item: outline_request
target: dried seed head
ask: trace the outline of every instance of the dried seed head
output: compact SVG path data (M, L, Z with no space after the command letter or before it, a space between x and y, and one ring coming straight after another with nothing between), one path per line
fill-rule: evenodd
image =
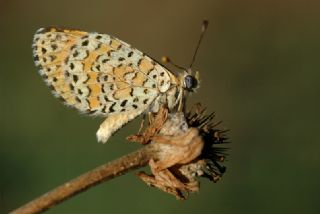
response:
M199 189L198 177L205 177L215 182L217 182L225 171L225 167L220 164L226 157L225 148L218 148L217 145L225 143L226 139L224 132L215 127L220 123L214 123L214 114L206 115L205 110L201 105L197 104L190 111L185 114L178 112L165 114L168 112L163 108L156 116L153 123L148 127L142 135L137 135L130 139L137 139L142 138L141 142L152 142L157 149L158 155L156 160L152 159L149 164L152 173L151 176L141 171L138 175L141 179L149 185L156 187L166 192L174 195L179 199L187 199L189 192L197 192ZM162 115L166 114L165 119Z

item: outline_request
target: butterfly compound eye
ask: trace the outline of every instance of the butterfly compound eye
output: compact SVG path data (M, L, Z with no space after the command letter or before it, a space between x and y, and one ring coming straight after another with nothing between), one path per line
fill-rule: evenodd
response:
M198 84L198 82L195 77L191 76L192 75L187 75L186 77L185 75L184 84L186 89L190 91L192 91L192 89L196 88Z

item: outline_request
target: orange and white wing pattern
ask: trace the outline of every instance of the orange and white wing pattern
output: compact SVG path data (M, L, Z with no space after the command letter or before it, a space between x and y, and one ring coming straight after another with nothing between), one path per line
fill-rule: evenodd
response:
M166 104L169 108L173 108L177 103L177 95L179 91L179 82L176 77L165 68L146 55L122 41L106 34L92 33L77 30L63 29L51 27L39 29L34 36L33 47L34 60L39 69L40 74L52 91L54 95L62 100L68 105L76 108L82 112L97 115L102 115L107 117L105 122L101 126L97 134L99 141L106 142L113 132L114 132L126 123L145 111L157 111L160 104Z

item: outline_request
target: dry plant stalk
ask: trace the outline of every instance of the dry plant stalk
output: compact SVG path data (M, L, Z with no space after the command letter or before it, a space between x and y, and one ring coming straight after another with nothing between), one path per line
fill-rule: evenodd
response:
M226 169L218 163L223 161L226 154L224 153L225 149L214 147L214 144L219 144L224 143L226 139L223 135L223 131L214 128L217 124L212 123L215 114L205 116L204 111L199 104L185 115L181 112L169 113L166 108L162 108L142 134L129 136L128 139L143 144L148 144L138 150L90 171L62 185L17 209L11 212L12 214L40 213L64 201L69 198L98 184L124 174L128 171L142 167L149 164L152 174L148 175L142 171L137 175L149 185L160 189L175 196L179 199L186 199L190 192L195 192L199 190L199 183L196 178L200 176L206 177L215 182L218 181Z

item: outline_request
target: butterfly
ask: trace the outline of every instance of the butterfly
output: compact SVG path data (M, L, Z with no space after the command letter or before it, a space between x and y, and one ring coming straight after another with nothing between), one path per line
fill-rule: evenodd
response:
M54 95L67 105L75 108L84 113L102 116L106 118L97 132L98 142L106 142L112 134L128 122L145 112L157 112L163 104L170 110L182 109L183 100L187 93L197 88L199 79L196 74L192 72L191 67L177 74L172 73L165 67L147 55L128 44L110 35L71 29L50 27L41 28L35 33L32 46L34 61L39 70L40 74Z

